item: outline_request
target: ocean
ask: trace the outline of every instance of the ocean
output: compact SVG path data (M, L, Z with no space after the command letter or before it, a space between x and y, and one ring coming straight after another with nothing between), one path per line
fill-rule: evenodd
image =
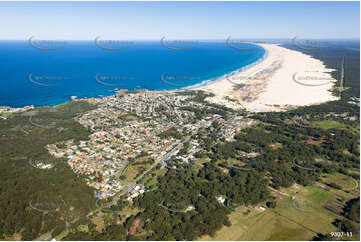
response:
M29 40L31 41L0 41L0 106L21 107L28 105L42 106L47 105L56 105L70 101L72 97L77 98L95 97L113 95L115 90L123 89L134 90L138 89L161 90L185 89L195 85L202 85L214 81L228 73L244 68L262 59L267 52L259 46L243 43L211 42L204 41L184 43L178 42L145 41L123 42L114 43L103 41L67 41L56 43Z

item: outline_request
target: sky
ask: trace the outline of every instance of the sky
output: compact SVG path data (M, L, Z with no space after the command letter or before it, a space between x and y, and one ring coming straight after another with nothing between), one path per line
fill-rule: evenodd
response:
M92 40L98 36L108 40L158 40L164 36L168 39L223 39L229 36L233 38L292 38L296 36L300 38L353 38L360 39L360 2L0 2L0 40L25 40L33 36L37 39L46 40Z

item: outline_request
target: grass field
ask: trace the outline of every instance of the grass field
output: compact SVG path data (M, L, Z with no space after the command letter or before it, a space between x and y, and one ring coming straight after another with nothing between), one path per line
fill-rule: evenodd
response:
M325 175L322 177L322 181L325 183L334 183L342 187L342 190L351 192L352 191L358 191L358 187L359 185L357 181L353 178L349 176L343 174L337 173L333 174L329 174Z
M221 230L217 232L215 237L205 236L200 240L232 240L234 241L247 240L309 240L314 235L296 224L290 222L286 219L268 209L264 212L252 211L248 216L241 213L235 212L230 215L231 226L222 228Z
M143 164L139 165L128 165L126 169L123 174L125 176L125 180L129 182L133 181L137 176L138 175L142 173L146 170L150 168L150 164Z
M145 176L140 182L141 183L145 185L147 187L152 187L154 186L159 182L157 181L158 177L163 176L166 172L168 170L164 169L156 169Z
M126 181L130 181L134 179L138 173L138 171L137 167L133 166L128 166L125 171L124 173L125 179Z
M322 205L331 199L336 201L337 197L332 191L326 191L314 185L305 187L299 186L293 186L287 189L282 189L282 191L290 195L288 197L277 194L277 205L275 209L267 209L263 212L252 209L250 214L246 215L241 212L234 212L229 216L232 225L229 227L224 227L216 233L215 237L205 236L200 239L202 240L269 240L310 240L318 233L325 233L339 231L332 223L336 218L343 218L323 208ZM292 197L294 197L299 202L296 208ZM357 240L360 235L354 235L353 240ZM307 204L304 206L301 204Z
M342 123L338 122L339 121L330 120L326 120L324 121L313 121L309 123L312 125L324 129L341 128L348 127Z

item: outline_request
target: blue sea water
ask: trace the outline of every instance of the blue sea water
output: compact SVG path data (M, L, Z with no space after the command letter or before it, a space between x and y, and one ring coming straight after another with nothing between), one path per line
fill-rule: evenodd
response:
M190 44L185 49L178 48L175 43L175 48L167 48L158 41L133 42L132 44L123 44L121 49L101 48L92 41L73 41L58 45L52 48L36 48L41 45L34 46L27 41L0 41L0 106L22 107L28 105L56 105L70 101L73 95L79 98L96 97L100 95L113 95L115 89L124 89L133 90L137 89L164 90L180 89L195 85L213 81L226 74L259 61L266 53L264 49L256 45L240 43L234 48L224 42L202 42Z

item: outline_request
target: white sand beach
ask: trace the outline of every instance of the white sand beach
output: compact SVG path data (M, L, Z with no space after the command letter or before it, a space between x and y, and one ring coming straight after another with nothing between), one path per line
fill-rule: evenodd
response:
M196 88L195 89L202 90L214 93L215 97L206 99L211 102L225 105L232 108L244 107L249 111L256 112L279 111L284 111L299 106L310 105L338 99L330 92L336 80L332 78L330 73L333 69L327 69L321 61L303 53L278 46L274 44L258 44L267 50L268 56L261 62L244 71L220 80L209 85Z

